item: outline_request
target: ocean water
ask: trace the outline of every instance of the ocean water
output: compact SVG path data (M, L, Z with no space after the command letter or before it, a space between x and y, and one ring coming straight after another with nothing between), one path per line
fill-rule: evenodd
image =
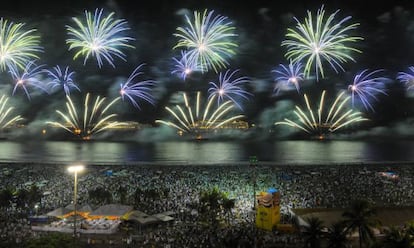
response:
M235 164L248 163L250 156L256 156L259 162L278 165L360 164L377 163L395 165L399 163L409 163L414 162L414 141L369 142L365 141L308 141L245 142L198 141L161 142L153 143L115 142L104 142L96 141L90 142L50 141L26 142L0 141L0 162L54 163L67 164L81 162L87 164L142 164L146 163L187 165L198 164Z

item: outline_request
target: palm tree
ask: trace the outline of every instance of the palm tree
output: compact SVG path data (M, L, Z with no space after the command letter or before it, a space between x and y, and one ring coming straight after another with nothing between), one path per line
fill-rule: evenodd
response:
M411 241L411 246L414 247L414 223L413 221L409 223L405 226L406 234L410 237Z
M395 227L393 227L388 230L386 230L386 234L382 243L381 247L388 248L408 248L413 247L414 241L414 237L410 234L408 229L399 229Z
M14 193L17 197L17 199L16 203L17 207L22 208L26 208L27 204L28 206L29 195L29 191L23 188Z
M35 204L39 202L41 206L41 201L43 194L41 190L36 185L32 185L30 189L29 189L27 193L28 195L28 204L31 209Z
M348 242L344 223L342 222L337 222L332 225L328 230L328 247L331 248L345 248Z
M230 222L230 217L232 213L232 210L235 206L235 199L230 199L226 196L223 200L223 201L222 205L225 213L227 217L227 221L229 225Z
M362 200L355 200L352 204L349 210L345 211L342 216L346 218L344 222L347 227L347 231L353 231L358 230L359 238L359 247L362 247L362 243L367 244L374 239L374 235L371 229L376 226L380 222L375 218L376 214L376 210L370 206L369 202Z
M7 188L0 191L0 208L6 208L10 207L13 197L13 190L8 188Z
M309 224L306 226L304 226L303 234L305 238L305 247L315 248L320 247L320 241L322 237L322 225L323 223L319 218L315 217L311 217L304 220Z
M4 217L6 221L7 222L9 218L9 213L8 215L7 208L9 208L11 206L13 198L13 190L9 188L5 188L0 191L0 209L2 209L2 211L0 211L0 222Z
M407 233L411 236L414 237L414 221L411 222L406 224L405 228Z
M210 222L213 226L217 226L218 222L217 219L217 215L221 208L223 201L224 195L217 187L213 187L215 188L209 190L203 191L201 192L199 200L200 204L200 210L199 212L205 216Z

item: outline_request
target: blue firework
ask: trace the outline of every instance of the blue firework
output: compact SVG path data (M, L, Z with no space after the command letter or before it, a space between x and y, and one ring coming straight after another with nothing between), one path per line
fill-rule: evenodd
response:
M389 79L385 77L377 76L376 75L384 71L382 70L376 70L372 72L368 72L368 70L364 70L355 76L352 84L347 87L350 92L352 97L352 106L354 107L355 98L358 97L358 98L365 108L365 109L369 110L374 111L374 109L371 103L372 99L378 101L377 95L381 94L386 95L388 94L384 91L385 83L389 81Z
M289 90L293 86L295 87L298 93L299 93L300 87L300 82L304 80L303 66L300 62L296 62L294 63L290 62L288 66L286 66L282 64L280 64L278 68L271 71L276 74L275 75L275 79L276 83L274 88L274 92L277 94L282 90Z
M135 69L125 83L120 84L120 92L122 99L126 98L130 100L134 107L140 109L137 99L143 100L153 105L155 104L154 98L151 93L151 87L155 85L155 81L152 80L136 81L136 78L144 73L140 70L145 64L141 64Z
M209 93L209 99L215 96L217 97L217 102L219 106L222 101L230 100L242 110L241 103L240 105L237 98L242 98L248 100L252 94L243 89L244 84L249 83L250 79L247 77L234 77L239 70L232 71L228 69L224 74L222 73L219 74L219 79L218 83L211 82L209 83L211 86L208 91Z
M41 65L37 66L34 61L29 61L26 65L22 72L21 72L15 67L11 67L9 71L14 81L15 85L13 89L12 95L14 95L18 88L21 88L24 92L29 100L31 99L28 87L31 87L39 89L45 92L47 92L47 90L45 86L41 80L40 81L39 77L43 70L42 69L43 65Z
M44 70L47 74L51 79L52 80L48 83L48 87L53 90L54 88L58 87L62 87L66 95L70 95L70 93L71 89L75 89L79 91L80 93L80 88L76 85L73 79L73 74L74 76L75 72L69 70L69 67L67 66L62 70L59 65L52 68L54 69L48 70Z
M95 57L100 68L103 64L104 59L115 68L113 55L125 61L126 56L122 50L124 48L133 48L135 47L127 43L135 39L124 35L125 31L129 30L129 28L126 21L122 19L114 19L114 12L111 12L108 16L103 16L103 9L100 10L96 9L93 15L91 12L85 11L85 20L81 20L75 17L71 19L76 23L75 27L67 25L67 31L70 38L65 41L69 46L69 50L75 50L74 60L75 59L80 56L84 56L84 65L90 56Z
M190 58L189 54L185 51L181 51L181 58L178 59L174 57L173 59L175 63L174 67L176 68L170 73L178 75L182 80L186 80L187 76L189 76L192 72L203 71L202 67L195 60Z
M410 66L408 69L408 72L399 72L396 79L405 84L407 90L409 90L414 87L414 66Z

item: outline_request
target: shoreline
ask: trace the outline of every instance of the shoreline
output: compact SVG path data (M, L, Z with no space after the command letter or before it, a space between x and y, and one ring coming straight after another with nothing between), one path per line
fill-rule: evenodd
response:
M147 161L125 162L114 163L112 162L97 162L91 163L80 161L76 161L68 163L55 161L0 161L0 166L19 165L38 166L42 165L53 166L66 166L76 164L83 164L87 166L128 166L146 167L150 166L159 167L224 167L250 166L251 163L244 161L237 162L233 161L229 162L225 161L219 163L215 162L201 162L195 163L188 161L157 161L153 162ZM281 163L269 161L260 161L255 165L258 167L307 167L311 168L322 167L333 167L356 166L366 166L370 167L375 166L387 166L391 167L406 166L414 166L414 161L392 161L370 162L360 162L338 163Z

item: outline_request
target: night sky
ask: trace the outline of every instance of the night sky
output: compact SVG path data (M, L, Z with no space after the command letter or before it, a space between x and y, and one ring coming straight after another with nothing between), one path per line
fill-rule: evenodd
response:
M327 79L303 85L302 92L319 97L320 90L325 89L335 91L345 89L354 74L364 69L385 69L385 75L394 81L386 85L388 96L381 96L375 107L376 112L367 112L366 116L372 120L361 132L363 136L379 132L390 135L399 134L403 137L414 136L414 132L406 131L411 125L414 113L414 102L401 83L395 80L397 72L405 71L414 64L414 4L412 0L400 1L381 1L374 4L369 1L358 0L344 1L213 1L209 0L197 1L115 1L72 1L68 0L56 1L31 1L15 0L2 3L0 16L15 22L25 22L27 27L36 28L39 32L44 50L39 62L50 67L56 65L68 65L76 72L75 79L83 93L73 93L81 99L86 92L115 97L120 80L127 78L134 68L141 63L145 63L145 78L157 80L157 86L154 93L158 101L155 106L143 103L141 112L126 103L122 103L116 110L121 120L135 120L153 125L156 119L168 117L164 110L164 106L169 104L173 95L180 90L191 91L199 90L206 92L208 88L208 82L218 77L215 73L209 73L195 77L185 83L170 73L173 66L171 58L178 55L179 51L171 50L178 40L172 35L178 26L184 26L183 13L191 13L195 10L213 10L218 14L228 17L235 25L238 36L236 40L239 46L237 55L229 61L231 69L240 69L240 73L251 78L252 82L247 88L255 95L252 99L243 103L248 122L268 127L280 119L279 111L287 111L279 106L289 103L292 108L303 101L302 94L291 92L275 97L272 93L274 83L272 71L279 64L287 64L284 55L286 48L281 46L287 28L296 26L293 16L302 21L308 9L314 13L324 4L328 15L340 8L337 19L352 16L350 23L359 22L360 26L354 31L356 35L364 37L364 41L360 42L355 46L364 53L355 55L356 63L350 62L344 65L345 71L338 74L327 68ZM73 24L71 17L83 17L83 10L95 11L95 8L103 8L107 12L114 11L117 17L125 19L131 28L127 34L136 39L132 44L137 48L126 51L128 62L115 59L116 69L106 64L100 69L92 58L83 67L83 59L72 60L73 52L67 50L65 25ZM21 111L29 127L40 127L44 120L56 119L55 109L64 107L63 94L54 94L47 97L43 94L34 94L32 100L28 101L20 91L13 98L17 110ZM11 94L11 80L3 73L0 79L0 90L5 94Z

